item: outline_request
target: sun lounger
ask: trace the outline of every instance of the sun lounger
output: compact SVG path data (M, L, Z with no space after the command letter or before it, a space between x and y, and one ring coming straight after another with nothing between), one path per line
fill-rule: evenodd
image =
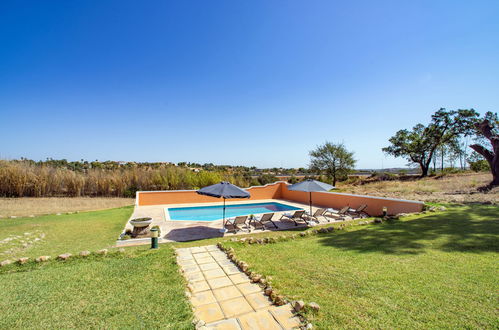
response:
M312 219L317 222L319 222L319 219L317 219L321 216L325 218L324 212L325 214L326 210L327 209L320 208L316 210L313 215L311 215L307 214L306 217Z
M226 226L232 227L232 229L234 232L235 233L240 230L244 230L240 227L242 226L246 226L246 223L248 216L237 216L239 217L231 218L227 219L225 225L226 229L228 227ZM249 228L248 227L248 232L250 232Z
M349 209L348 214L353 216L354 217L368 217L369 215L368 213L364 211L367 207L367 205L366 204L362 204L356 209Z
M346 206L339 210L338 210L331 208L326 209L326 210L323 215L325 216L334 218L336 220L344 220L346 215L348 215L349 209L350 209L349 206Z
M308 222L304 215L305 215L305 211L303 210L299 210L292 213L286 212L281 216L280 220L284 218L288 220L290 220L294 222L296 227L298 225L297 221L304 221L307 225L308 223Z
M277 230L278 226L272 221L272 217L274 216L274 213L267 213L260 216L257 216L253 218L253 225L255 228L260 228L263 230L265 230L265 225L271 223Z

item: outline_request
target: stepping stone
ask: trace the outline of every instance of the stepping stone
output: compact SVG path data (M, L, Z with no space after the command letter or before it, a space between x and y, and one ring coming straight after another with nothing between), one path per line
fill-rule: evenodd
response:
M204 271L216 269L221 269L221 267L216 263L209 263L207 264L203 264L199 266L200 269Z
M265 310L255 312L246 314L238 317L239 322L243 330L257 330L261 329L270 330L282 330L281 326L279 325L270 313L266 310Z
M235 318L231 318L231 319L224 320L208 324L205 325L207 329L214 330L241 330L241 328L239 324Z
M270 309L269 310L277 321L278 321L280 325L286 329L291 329L297 327L299 327L301 323L298 317L295 317L292 306L288 304L278 307L274 307Z
M236 287L232 285L232 286L225 287L213 290L213 294L217 301L222 301L231 299L239 297L243 297L241 293Z
M196 259L196 260L199 265L208 263L212 263L216 261L210 256L211 257L200 258L202 259Z
M232 281L227 277L225 276L226 277L222 277L211 279L207 279L208 283L212 290L217 289L219 288L233 285Z
M228 318L234 317L234 316L248 313L253 311L253 309L252 308L244 297L240 297L236 298L219 302L224 314Z
M224 315L218 303L209 303L211 304L202 305L196 308L195 312L194 313L197 318L207 323L217 321L224 319Z
M229 277L234 284L236 284L249 283L250 281L248 277L244 274L242 273L238 273L240 274L234 274L229 276Z
M199 292L192 295L191 298L191 302L194 307L196 307L207 304L216 302L216 299L212 292L213 291L208 290L208 291Z
M192 292L195 293L203 291L210 290L210 287L207 282L203 280L203 281L196 282L190 283L190 287L192 288Z
M238 289L242 292L243 295L247 295L258 292L262 292L261 288L256 284L250 283L243 283L237 285Z
M251 294L245 296L245 297L253 309L257 310L271 307L272 305L271 301L264 295L260 292L255 293Z
M226 276L225 272L221 269L214 269L212 270L208 270L203 272L206 279L210 279L219 277L223 277Z

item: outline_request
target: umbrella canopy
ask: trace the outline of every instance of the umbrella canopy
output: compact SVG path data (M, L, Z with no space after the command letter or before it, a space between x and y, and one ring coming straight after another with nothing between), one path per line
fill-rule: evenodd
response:
M230 198L250 198L250 193L243 189L228 182L220 182L220 183L208 186L202 188L197 191L198 194L210 196L212 197L223 198L223 224L225 230L225 199Z
M328 191L332 189L335 189L335 187L326 183L310 179L307 179L307 180L294 184L288 187L288 190L294 191L298 191L309 192L309 197L310 215L312 215L312 192L321 192Z
M220 182L220 183L204 187L197 191L198 194L205 195L213 197L221 198L249 198L250 194L245 190L228 182Z

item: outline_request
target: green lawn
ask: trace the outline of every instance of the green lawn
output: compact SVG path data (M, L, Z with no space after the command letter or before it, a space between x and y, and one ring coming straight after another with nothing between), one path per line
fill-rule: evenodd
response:
M11 259L19 257L37 257L41 255L50 255L54 257L62 253L76 253L83 250L89 250L93 251L112 246L118 237L131 214L133 207L127 207L65 215L49 215L32 218L0 219L0 260Z
M230 242L225 244L235 248L238 258L249 263L254 271L272 277L273 286L290 299L302 299L308 302L315 301L322 307L318 316L308 315L318 329L335 328L499 328L498 300L499 280L497 275L499 244L499 206L476 206L454 207L446 212L410 217L406 219L375 225L350 227L346 230L267 245L245 245Z
M176 265L173 251L169 245L162 245L159 250L148 250L148 247L129 248L125 255L94 256L87 259L77 259L65 262L53 261L42 264L31 264L23 266L12 266L0 268L0 329L21 328L46 328L50 329L69 328L148 328L191 329L192 314L184 293L185 289L184 283Z

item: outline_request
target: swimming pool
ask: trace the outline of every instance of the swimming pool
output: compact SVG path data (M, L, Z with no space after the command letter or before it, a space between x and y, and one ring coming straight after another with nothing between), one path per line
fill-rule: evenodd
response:
M177 221L213 221L223 219L223 205L217 205L215 206L188 207L178 208L166 208L165 211L170 215L170 220ZM267 213L287 211L300 210L299 208L284 204L275 202L267 202L265 203L239 204L226 205L226 218L244 215Z

